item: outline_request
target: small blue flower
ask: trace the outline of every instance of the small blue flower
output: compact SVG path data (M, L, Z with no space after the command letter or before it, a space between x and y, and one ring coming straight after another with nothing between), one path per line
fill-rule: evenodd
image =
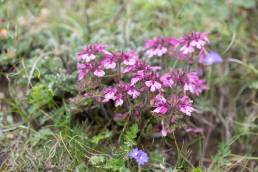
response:
M132 159L133 157L139 165L143 165L148 162L149 157L148 157L147 153L146 153L142 150L137 149L139 148L134 148L136 149L133 149L129 155Z
M137 154L138 154L139 150L140 149L136 148L134 149L133 149L129 155L131 158L136 158Z
M209 52L205 57L204 60L204 64L206 65L219 64L223 62L223 60L221 56L216 52L214 51Z

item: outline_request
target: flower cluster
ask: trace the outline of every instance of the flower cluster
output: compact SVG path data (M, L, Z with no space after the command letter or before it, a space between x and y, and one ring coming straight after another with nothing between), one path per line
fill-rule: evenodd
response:
M146 55L149 57L157 56L160 57L164 55L168 52L170 48L175 48L178 43L178 40L174 38L166 38L159 37L152 39L148 40L145 44Z
M208 38L208 33L204 32L194 32L187 34L182 38L166 37L164 38L160 37L153 39L148 40L145 45L145 53L147 57L152 57L156 56L157 57L166 56L179 59L182 60L187 60L188 62L192 62L194 55L197 54L198 58L198 63L206 65L218 64L223 62L222 57L217 53L213 51L209 52L208 52L206 48L210 45L210 42Z
M148 162L149 157L148 157L147 153L146 153L142 150L137 149L139 148L134 148L136 149L133 149L129 155L129 157L134 158L139 165L143 165Z
M181 38L165 38L160 37L153 39L147 41L144 47L144 54L149 58L144 60L136 51L110 51L107 45L99 44L94 44L88 46L77 55L77 66L79 73L79 81L89 80L93 82L98 81L98 85L89 93L84 93L89 98L95 98L99 102L105 103L112 102L116 108L120 107L121 113L141 114L147 112L160 117L168 117L175 121L175 115L182 114L190 117L195 110L192 98L195 96L200 96L202 92L208 89L206 81L202 79L196 68L192 65L193 61L199 64L209 65L219 63L223 61L220 55L213 51L207 51L210 44L207 33L193 32ZM159 57L160 62L165 59L168 61L184 60L192 63L186 63L187 68L170 68L169 63L162 63L158 66L151 62L153 57Z

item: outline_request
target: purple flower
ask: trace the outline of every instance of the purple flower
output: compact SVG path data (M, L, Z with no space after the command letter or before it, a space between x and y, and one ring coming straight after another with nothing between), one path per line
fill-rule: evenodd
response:
M157 56L160 57L167 53L169 48L171 47L175 47L175 44L177 44L177 40L174 38L166 38L158 37L156 38L148 40L145 44L146 54L149 57Z
M106 88L104 91L104 98L103 102L108 102L110 100L115 100L115 95L117 91L117 89L116 88L108 87L110 88Z
M168 73L166 73L160 77L160 81L161 81L164 87L172 87L172 86L174 83L172 76Z
M114 57L112 56L106 56L106 57L102 62L104 68L107 69L112 69L116 68L116 62Z
M103 77L105 74L106 73L102 70L100 69L98 69L94 71L94 75L98 77Z
M122 106L124 101L123 102L122 95L120 94L116 96L115 99L115 107Z
M219 64L223 62L223 60L221 56L216 52L215 51L211 51L204 57L204 61L203 59L205 65Z
M208 33L202 32L193 32L189 34L188 34L181 39L179 45L181 46L180 51L184 55L188 54L192 54L195 50L196 49L202 50L206 44L209 44L208 35Z
M200 77L196 74L198 73L192 72L190 72L185 75L186 77L184 83L185 83L184 86L184 91L190 91L192 93L197 95L198 96L200 95L203 90L207 90L208 88L208 87L205 81L198 78Z
M162 95L158 94L155 98L154 108L155 106L155 108L152 112L161 114L163 115L168 112L169 108L169 106L166 100Z
M128 95L132 96L133 99L136 99L140 94L141 93L134 88L132 86L130 89L129 87L128 93L127 91Z
M179 103L179 110L184 113L188 116L191 116L192 112L195 110L192 106L193 101L187 96L184 96L180 98Z
M151 92L155 92L156 90L160 90L162 86L161 85L160 83L154 80L148 80L150 81L146 81L145 84L148 88L149 87Z
M157 107L151 112L162 114L162 115L166 113L167 113L168 109L169 108L165 105L161 105Z
M129 51L129 52L123 54L123 64L128 65L130 66L135 65L136 61L137 63L138 58L138 54L137 53L133 51Z
M106 50L107 46L103 44L93 44L86 47L86 48L79 52L79 53L77 56L77 67L79 74L78 79L81 80L85 77L88 73L93 72L94 75L98 77L102 77L106 74L105 73L103 69L103 66L99 64L97 58L100 54L101 58L103 56L111 56L112 54Z
M97 57L93 54L86 54L88 53L80 55L81 60L83 60L88 63L89 62L95 59Z
M129 155L129 157L134 158L139 165L143 165L148 162L149 157L148 157L147 153L146 153L142 150L137 149L139 148L134 148L136 149L133 149Z
M131 85L135 85L136 83L144 78L145 74L144 75L144 70L139 70L136 74L131 80Z
M134 158L138 155L139 149L137 148L135 148L130 152L129 157Z

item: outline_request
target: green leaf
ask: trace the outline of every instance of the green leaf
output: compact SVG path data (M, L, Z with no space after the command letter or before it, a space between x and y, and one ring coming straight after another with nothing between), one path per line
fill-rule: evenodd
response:
M52 136L54 134L49 128L45 128L40 130L38 131L40 132L36 132L36 134L28 141L31 143L32 147L35 146L41 141L49 139L49 136Z
M202 172L203 170L199 167L197 167L193 169L192 172Z
M108 169L112 169L112 171L125 171L126 167L125 169L125 161L122 159L110 159L106 161L106 163L105 168Z
M101 155L93 155L89 160L90 163L95 166L98 165L103 164L105 161L105 157Z
M136 140L135 140L139 131L138 125L137 124L133 124L127 132L125 136L125 143L126 145L131 147L132 146L136 145Z
M102 132L92 138L91 142L95 144L97 144L101 141L105 139L107 139L111 137L112 136L112 132L108 131L103 131L105 132Z
M80 163L82 164L77 165L75 169L75 172L83 172L87 171L87 167L84 163Z
M32 106L32 110L34 111L42 107L43 106L48 105L50 106L54 104L53 99L54 94L53 94L52 90L45 85L43 84L39 84L33 87L31 92L29 96L29 102Z

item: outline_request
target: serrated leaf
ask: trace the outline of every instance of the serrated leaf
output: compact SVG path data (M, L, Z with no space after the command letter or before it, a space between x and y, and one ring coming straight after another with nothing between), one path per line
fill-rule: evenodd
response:
M139 131L138 125L137 124L133 124L129 129L130 130L126 133L125 138L125 142L128 146L132 146L136 145L136 141L135 140Z
M112 132L108 131L103 131L105 132L102 132L92 138L91 142L95 144L97 144L101 141L105 139L107 139L111 137L112 136Z
M93 165L99 165L104 163L105 161L105 157L101 155L93 155L89 160L89 162Z
M32 106L33 111L34 111L42 107L43 106L48 105L52 105L53 103L53 97L54 95L51 89L46 86L47 85L41 84L39 84L33 87L31 92L29 96L29 102Z

